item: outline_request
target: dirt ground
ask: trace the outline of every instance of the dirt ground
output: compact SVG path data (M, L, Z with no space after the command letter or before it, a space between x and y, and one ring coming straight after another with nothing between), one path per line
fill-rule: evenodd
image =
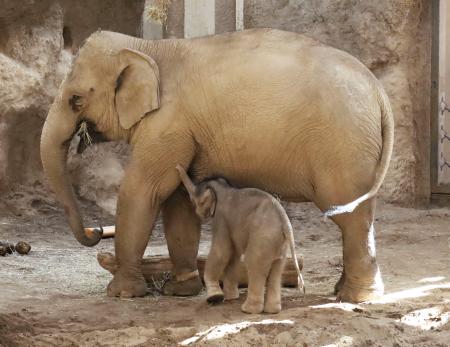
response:
M312 204L289 205L289 211L296 231L297 253L304 255L304 275L307 288L306 297L302 300L294 289L283 289L283 311L277 315L246 315L239 310L245 296L245 289L241 290L241 299L212 307L206 304L204 295L188 298L163 297L154 292L143 298L122 300L105 297L105 287L112 276L97 265L96 256L98 251L113 251L113 240L105 240L94 249L79 246L69 231L61 209L37 186L33 191L11 194L0 202L0 239L14 242L25 240L31 243L33 249L27 257L16 254L0 258L0 346L170 346L183 345L218 346L450 346L450 208L415 210L380 204L377 215L377 254L386 288L386 295L381 301L356 305L336 303L331 291L339 276L342 265L340 234L332 222L324 220ZM87 202L83 202L86 225L113 224L113 218ZM147 255L167 254L163 233L159 224L147 250ZM209 233L206 229L203 233L201 253L207 253Z

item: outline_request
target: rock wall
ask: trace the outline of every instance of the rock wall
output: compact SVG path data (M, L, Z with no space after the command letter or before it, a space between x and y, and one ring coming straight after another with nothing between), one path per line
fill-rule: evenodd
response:
M100 28L139 36L141 31L141 16L145 0L79 0L75 1L67 0L0 0L0 186L0 191L4 192L20 185L41 186L44 181L40 162L39 147L41 129L50 105L57 91L58 86L68 70L73 56L84 39ZM103 151L108 154L97 156L104 170L109 172L110 177L121 170L118 158L124 152L113 144L94 149L89 149L84 156L89 156L90 151ZM99 184L100 179L89 183L89 178L95 178L84 172L89 172L89 166L81 168L75 157L71 162L76 184L78 178L91 187L101 186L110 192L112 186L117 190L117 180L113 179L107 183ZM85 187L79 191L90 197Z
M396 140L394 154L389 173L381 194L386 200L408 205L426 202L429 196L429 109L431 34L431 3L426 0L381 0L374 2L367 0L326 0L270 1L246 0L244 11L245 28L270 27L305 33L327 44L345 50L360 59L380 79L389 95L396 117ZM78 47L89 34L100 28L140 36L144 0L22 0L0 0L0 192L22 185L29 187L45 186L39 155L39 141L42 125L59 84L65 74ZM69 166L77 191L83 197L94 201L109 212L114 213L116 192L122 175L127 149L123 144L99 144L88 149L81 155L70 155ZM182 10L181 1L171 5L169 13Z
M283 0L271 1L245 0L244 21L245 28L269 27L304 33L329 45L346 51L360 59L380 80L389 96L395 114L396 130L396 138L393 158L387 178L382 189L382 195L386 200L408 205L428 202L430 191L429 163L430 133L430 105L431 67L431 0L381 0L377 1L345 0L338 1L328 0L303 0L293 1Z

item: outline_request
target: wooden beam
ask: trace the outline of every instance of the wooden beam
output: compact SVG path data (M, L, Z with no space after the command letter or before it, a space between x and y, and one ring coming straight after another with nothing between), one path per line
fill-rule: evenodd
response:
M168 256L152 256L151 257L147 257L142 260L141 267L144 277L148 283L153 283L153 281L159 281L165 278L171 270L173 266ZM294 261L290 258L288 258L283 272L282 281L282 285L285 287L297 287L297 274L295 270ZM116 272L117 268L115 257L112 253L106 252L101 252L97 254L97 259L101 267L113 274ZM242 264L240 271L239 286L242 287L246 287L248 283L247 276L247 272L244 263L240 263ZM199 256L197 262L198 269L202 280L203 278L206 260L206 256ZM303 267L303 259L299 256L299 266L301 270Z

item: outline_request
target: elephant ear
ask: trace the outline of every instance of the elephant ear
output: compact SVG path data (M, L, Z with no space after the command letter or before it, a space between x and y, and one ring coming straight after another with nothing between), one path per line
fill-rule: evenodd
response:
M122 49L119 53L120 68L116 83L116 87L115 102L121 126L125 129L129 129L143 118L145 114L157 109L160 107L159 88L159 70L155 61L150 57L140 52L129 49Z

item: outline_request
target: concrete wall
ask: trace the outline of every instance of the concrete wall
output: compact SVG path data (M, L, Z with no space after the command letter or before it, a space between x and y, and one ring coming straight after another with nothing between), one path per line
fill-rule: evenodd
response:
M396 136L394 154L387 178L382 189L382 195L386 200L409 205L427 202L430 192L429 162L430 134L430 101L431 21L431 0L387 0L369 1L342 0L340 1L326 0L269 1L245 0L244 19L245 28L266 27L278 28L306 34L327 44L346 51L358 58L379 78L388 94L394 110L396 125Z

